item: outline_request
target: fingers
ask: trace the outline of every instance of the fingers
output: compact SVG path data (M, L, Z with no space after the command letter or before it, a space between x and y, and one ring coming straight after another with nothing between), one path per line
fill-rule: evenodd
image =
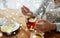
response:
M36 23L36 24L40 24L41 26L41 24L50 23L50 22L46 20L38 19Z
M38 23L41 22L46 22L46 20L38 19L37 21Z
M36 24L36 28L34 29L39 30L43 32L47 32L50 31L50 25L49 27L50 23L48 21L44 20L38 20L40 21Z
M37 21L36 24L41 25L42 25L47 22L45 20L41 20L41 19Z
M23 14L26 16L28 17L26 18L30 18L32 16L32 12L26 7L24 5L21 9Z
M26 15L26 10L25 12L24 7L21 8L23 14Z
M25 12L26 13L30 12L28 11L30 10L26 7L24 6L21 8L23 13Z
M22 8L22 12L25 16L26 14L26 13L24 9L22 7L21 10Z
M45 30L43 26L41 25L37 25L35 29L36 30L39 32L39 31L44 32Z
M21 9L23 14L27 17L25 18L28 18L32 17L32 13L27 7L23 6Z
M36 30L38 31L45 32L49 31L49 28L44 25L37 25L35 29Z
M25 10L29 11L29 9L25 6L23 6Z

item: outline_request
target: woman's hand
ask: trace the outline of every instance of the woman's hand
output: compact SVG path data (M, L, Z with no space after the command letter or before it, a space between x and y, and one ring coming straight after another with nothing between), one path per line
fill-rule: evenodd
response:
M27 7L23 6L21 9L23 14L28 18L32 17L33 14L32 13Z
M56 25L52 23L48 22L50 21L44 20L37 20L36 26L35 30L36 28L37 31L48 32L52 30L55 30L56 29Z

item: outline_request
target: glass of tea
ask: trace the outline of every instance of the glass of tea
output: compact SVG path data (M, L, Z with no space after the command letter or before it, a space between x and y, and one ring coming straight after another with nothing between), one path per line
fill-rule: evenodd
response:
M31 31L30 38L44 38L44 33L41 32L36 30L35 29L37 21L38 18L29 18L27 24L28 29ZM43 24L42 20L40 24ZM39 22L39 21L38 20L38 22Z
M33 27L29 26L29 30L31 30L30 38L44 38L44 33L39 30L35 29L36 27L36 21L32 23L32 25ZM43 24L45 22L41 21L40 24ZM33 25L34 25L35 26L33 26Z
M28 18L27 26L29 30L34 30L35 26L36 26L36 22L37 18L30 18L29 20Z

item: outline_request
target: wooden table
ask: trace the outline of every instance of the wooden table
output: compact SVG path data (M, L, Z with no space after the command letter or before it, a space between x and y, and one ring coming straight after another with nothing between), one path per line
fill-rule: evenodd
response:
M45 34L45 38L60 38L60 33L55 31L53 31Z
M30 38L30 32L22 28L16 31L19 32L15 35L9 36L3 35L3 37L0 37L1 38ZM55 32L54 31L46 33L44 37L47 38L60 38L60 33L59 32Z
M19 29L15 32L18 34L8 36L5 34L1 37L0 38L29 38L30 36L30 32L22 28Z

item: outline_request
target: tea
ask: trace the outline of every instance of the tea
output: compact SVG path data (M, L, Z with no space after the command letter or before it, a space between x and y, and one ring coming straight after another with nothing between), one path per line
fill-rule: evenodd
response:
M42 38L42 36L38 34L36 34L36 38Z
M27 26L29 30L34 30L34 28L36 25L36 18L30 18L27 23Z

